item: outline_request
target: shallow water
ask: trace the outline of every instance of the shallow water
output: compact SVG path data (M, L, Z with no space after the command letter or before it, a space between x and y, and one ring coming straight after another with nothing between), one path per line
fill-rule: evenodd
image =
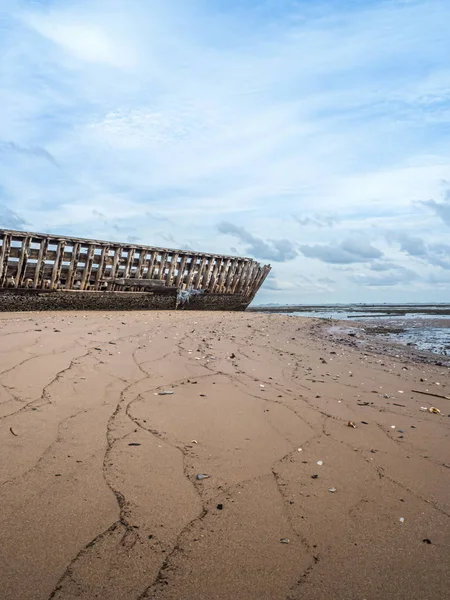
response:
M374 333L401 343L413 345L419 349L450 357L450 305L412 305L386 305L380 306L350 305L294 307L288 314L295 316L321 318L329 320L348 320L352 327L356 327L368 333ZM270 308L270 312L278 312L275 307ZM282 313L286 314L287 310L280 307Z

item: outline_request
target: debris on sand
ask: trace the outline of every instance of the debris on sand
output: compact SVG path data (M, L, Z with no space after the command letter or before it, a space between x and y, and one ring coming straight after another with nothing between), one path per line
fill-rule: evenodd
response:
M163 396L168 395L173 395L174 393L173 391L166 390L159 392L155 393L155 395Z
M348 421L347 426L352 428L356 428L356 426L354 422L352 421Z
M207 474L197 474L196 477L197 480L202 480L210 478L211 476Z
M430 396L445 399L450 400L450 396L440 395L442 394L437 394L425 391L416 390L412 390L413 393L416 393Z

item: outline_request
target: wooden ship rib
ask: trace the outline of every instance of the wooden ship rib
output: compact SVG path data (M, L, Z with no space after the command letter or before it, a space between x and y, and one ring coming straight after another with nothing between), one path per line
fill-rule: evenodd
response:
M253 299L270 271L270 265L263 266L251 258L239 257L119 243L0 229L0 310L11 310L100 309L165 309L244 310Z

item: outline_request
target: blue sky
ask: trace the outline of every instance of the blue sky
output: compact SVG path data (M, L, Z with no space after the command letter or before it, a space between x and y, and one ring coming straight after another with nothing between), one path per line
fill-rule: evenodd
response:
M335 0L327 2L307 0L0 0L0 226L21 229L252 256L274 268L258 298L259 302L450 301L450 2L439 0Z

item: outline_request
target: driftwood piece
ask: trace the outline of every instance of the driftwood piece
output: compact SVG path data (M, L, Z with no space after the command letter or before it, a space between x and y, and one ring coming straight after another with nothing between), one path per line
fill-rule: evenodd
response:
M220 293L223 291L224 286L228 272L229 266L230 268L231 260L227 259L221 268L219 278L218 278L216 291Z
M81 248L80 243L75 243L73 247L72 256L67 274L66 281L65 289L72 289L78 265L80 253Z
M254 280L255 274L257 273L259 266L257 263L253 263L249 272L249 274L242 291L245 296L247 297L250 292L252 288L252 284Z
M191 259L191 263L189 269L186 279L185 285L187 290L191 287L192 283L196 270L198 267L197 262L198 258L198 254L194 254Z
M194 288L196 289L200 287L200 283L201 283L205 268L207 260L206 257L202 257L199 267L194 278L193 285Z
M184 280L186 264L188 257L184 255L181 260L181 262L178 268L178 273L175 279L174 285L178 288L181 286Z
M106 266L106 260L109 253L109 247L105 246L101 250L100 262L99 263L96 274L94 286L94 290L98 290L101 284L101 280Z
M251 274L249 279L243 292L246 298L250 296L258 278L260 273L260 266L257 262L253 266Z
M166 252L162 253L161 258L158 269L158 279L162 279L161 280L165 278L165 273L166 265L168 257L168 254L169 253Z
M148 261L147 271L145 275L146 279L152 279L155 266L155 262L157 258L158 254L158 252L156 251L152 251L154 252L151 252L150 258Z
M155 285L137 285L140 283L139 280L133 280L133 284L128 284L122 285L118 283L114 284L115 291L123 291L127 292L126 288L130 288L134 291L138 287L142 292L151 294L155 293L172 294L177 294L178 288L171 286L167 286L162 282L154 280Z
M29 256L29 252L31 244L31 238L32 237L28 236L22 241L22 245L20 251L20 257L17 269L17 273L15 279L17 287L22 287L25 276L26 268Z
M141 288L150 287L169 287L165 286L165 282L161 280L153 280L130 278L126 278L106 279L106 278L101 281L105 283L123 286L143 287Z
M127 278L130 276L132 266L134 258L135 250L134 248L130 248L129 250L128 248L128 255L125 270L124 277Z
M227 272L224 288L225 293L229 292L236 268L237 268L237 263L238 263L237 259L233 259L230 266L228 268L228 274Z
M250 302L252 301L255 296L257 292L263 284L268 275L271 270L271 266L270 265L266 265L266 266L260 268L261 274L256 280L251 292L251 295L248 296Z
M61 272L61 269L64 251L65 243L64 241L58 242L56 257L53 266L50 284L50 289L57 289L59 281Z
M141 250L139 257L138 266L137 265L136 275L137 279L142 278L143 274L144 267L144 263L146 259L147 253L145 250Z
M90 277L95 249L95 244L90 244L88 251L88 257L84 269L81 280L81 284L80 289L85 291L89 286Z
M239 260L237 269L231 286L231 293L236 293L237 287L242 276L243 270L245 265L245 261L243 260Z
M243 292L244 289L247 281L251 273L252 264L254 264L250 261L249 261L244 265L241 277L238 283L237 290L239 292Z
M113 278L117 277L118 272L122 255L122 250L124 250L120 247L116 248L111 269L111 277ZM111 289L115 289L113 285Z
M8 275L7 270L8 272L8 262L10 254L11 248L12 239L11 235L5 234L3 237L1 251L1 258L2 262L0 266L0 286L4 286Z
M447 396L439 394L424 391L416 390L410 390L414 393L416 393L433 397L435 397L443 399L450 400L450 396Z
M167 275L165 279L165 282L167 286L171 286L173 281L175 270L178 265L178 256L179 256L177 252L175 252L171 258L170 266Z
M224 260L225 259L221 258L216 261L216 262L208 288L211 293L214 293L216 290L216 286L220 276L220 274L224 266Z
M35 276L33 284L33 288L44 287L44 272L46 264L47 255L48 251L49 241L50 240L46 239L42 241L38 262L36 268Z
M259 274L255 282L255 285L252 298L256 293L255 288L259 289L259 288L263 283L271 269L270 266L265 266L260 268Z
M215 265L217 261L214 257L210 256L208 256L208 261L206 269L205 269L203 277L200 283L202 289L206 289L208 288L212 273Z

